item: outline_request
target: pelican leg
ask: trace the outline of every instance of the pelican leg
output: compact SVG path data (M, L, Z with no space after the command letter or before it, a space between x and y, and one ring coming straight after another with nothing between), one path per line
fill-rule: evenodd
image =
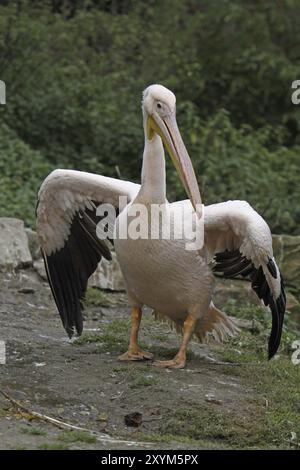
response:
M189 342L194 331L197 320L193 315L189 314L186 319L184 323L183 330L183 339L179 350L175 357L172 360L156 361L152 364L157 367L165 367L176 368L180 369L185 367L186 361L186 350Z
M131 330L128 351L117 358L121 361L133 361L150 360L153 358L153 354L142 350L138 344L138 334L141 321L142 313L142 309L138 307L132 307L131 314Z

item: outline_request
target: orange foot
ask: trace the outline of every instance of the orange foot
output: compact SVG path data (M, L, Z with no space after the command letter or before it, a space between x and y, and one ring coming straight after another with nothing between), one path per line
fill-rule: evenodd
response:
M170 360L159 361L155 361L153 364L153 366L158 367L162 367L178 369L182 369L185 367L186 361L184 357L177 357L177 355L174 359Z
M145 351L144 351L138 347L136 348L128 349L128 351L118 357L118 360L123 361L135 361L152 360L153 358L153 354L149 352Z

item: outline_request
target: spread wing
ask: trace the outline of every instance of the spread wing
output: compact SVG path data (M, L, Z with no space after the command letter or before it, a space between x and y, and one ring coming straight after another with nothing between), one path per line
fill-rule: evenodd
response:
M106 259L111 259L109 243L97 236L97 224L105 215L97 216L97 207L101 204L111 204L117 216L120 210L120 197L124 197L121 201L125 205L134 199L139 190L139 185L129 182L78 171L66 170L55 170L44 181L39 191L37 209L37 231L43 255L49 283L64 327L70 337L74 334L75 328L80 335L83 328L81 301L85 293L88 279L95 270L103 255ZM113 220L105 228L111 232ZM112 234L108 232L108 239L112 239Z
M269 359L275 355L280 343L286 304L286 300L283 280L279 269L273 256L271 231L265 221L246 201L229 201L205 207L204 229L205 233L205 245L210 260L214 262L214 271L220 273L227 277L241 276L250 278L253 289L259 298L263 300L264 304L270 308L272 315L272 327L268 347Z

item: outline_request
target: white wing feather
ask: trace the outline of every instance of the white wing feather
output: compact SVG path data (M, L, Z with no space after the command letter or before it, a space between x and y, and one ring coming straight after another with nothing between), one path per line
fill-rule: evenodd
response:
M119 205L119 196L126 196L129 202L135 197L139 190L140 185L125 181L98 175L78 171L57 169L50 174L44 181L41 187L38 195L37 220L37 231L40 244L45 253L48 255L62 248L67 240L70 230L71 222L76 212L91 207L90 201L112 204L117 208Z

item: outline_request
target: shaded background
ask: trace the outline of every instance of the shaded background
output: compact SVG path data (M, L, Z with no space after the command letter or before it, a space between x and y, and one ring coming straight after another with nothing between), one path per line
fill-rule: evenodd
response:
M205 204L231 199L246 199L266 218L274 233L300 234L300 108L291 103L291 83L300 77L300 2L296 0L159 0L138 1L134 0L50 0L42 2L0 0L0 79L6 82L7 104L0 107L0 216L18 216L33 226L37 191L43 179L54 168L63 167L89 171L139 182L143 147L143 136L141 112L141 92L147 85L158 82L172 89L177 95L178 123L196 170ZM186 196L168 160L168 185L170 200Z

